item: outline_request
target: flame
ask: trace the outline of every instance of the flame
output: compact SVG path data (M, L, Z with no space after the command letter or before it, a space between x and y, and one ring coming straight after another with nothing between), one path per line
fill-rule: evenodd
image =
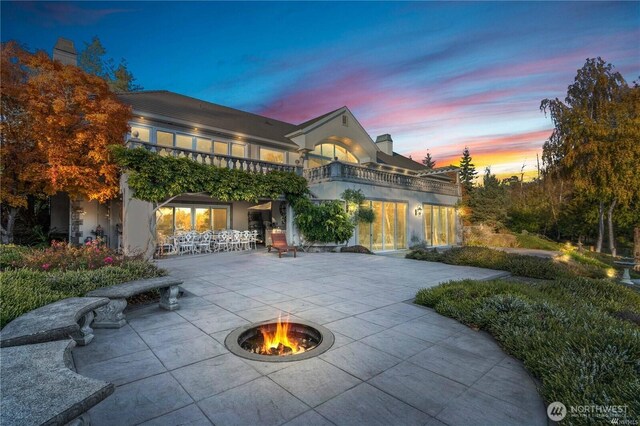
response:
M263 338L263 345L259 352L268 354L273 353L271 349L276 349L279 355L284 355L289 352L284 348L289 348L292 354L300 353L306 350L304 348L299 346L296 340L293 336L289 336L289 329L290 325L288 317L284 322L281 319L281 314L279 314L277 325L275 333L271 332L265 328L260 328Z

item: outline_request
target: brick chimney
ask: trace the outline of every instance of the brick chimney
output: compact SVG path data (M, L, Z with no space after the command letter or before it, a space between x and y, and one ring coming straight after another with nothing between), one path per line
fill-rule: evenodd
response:
M77 53L74 46L73 41L60 37L57 42L53 50L53 60L59 61L65 65L72 65L77 66Z
M386 154L391 155L393 155L393 141L390 135L389 134L385 134L383 135L377 136L376 142L375 142L379 149Z

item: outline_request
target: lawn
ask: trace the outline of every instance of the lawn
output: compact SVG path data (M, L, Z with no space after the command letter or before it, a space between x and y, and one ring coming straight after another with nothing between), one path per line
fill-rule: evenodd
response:
M164 275L165 271L146 261L131 259L126 259L101 245L93 244L79 248L57 244L50 248L41 250L15 246L0 246L0 310L0 327L3 327L12 320L29 311L64 298L82 296L94 289L133 280Z

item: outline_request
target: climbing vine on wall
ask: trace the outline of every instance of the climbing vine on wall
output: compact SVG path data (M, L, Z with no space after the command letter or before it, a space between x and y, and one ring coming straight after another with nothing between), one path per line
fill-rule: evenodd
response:
M283 195L292 206L295 213L295 223L308 242L329 243L333 242L340 243L346 242L353 234L354 224L341 201L333 201L314 204L310 199L306 179L291 172L273 171L265 174L224 168L198 163L183 157L161 156L141 148L129 149L122 147L114 147L112 153L117 163L126 170L128 177L128 185L133 190L135 198L153 203L156 210L170 200L182 194L202 193L224 202L241 201L256 202L260 199L276 199Z
M283 195L292 201L301 197L305 197L308 192L306 179L291 172L273 171L264 174L235 169L230 169L198 163L185 157L177 157L161 156L141 148L131 149L116 147L112 152L117 163L128 171L128 186L134 191L135 198L145 201L159 203L176 196L187 193L203 193L224 202L241 201L256 202L260 199L276 199Z

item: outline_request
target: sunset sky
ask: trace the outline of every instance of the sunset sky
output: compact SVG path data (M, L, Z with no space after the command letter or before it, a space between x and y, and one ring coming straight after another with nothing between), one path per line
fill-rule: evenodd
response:
M405 2L303 3L129 2L27 3L1 2L1 41L16 39L32 49L51 50L59 35L71 39L79 49L96 34L114 58L125 58L138 83L146 89L164 89L298 124L346 104L373 138L378 134L391 133L396 151L420 160L428 148L439 166L458 163L463 147L468 146L478 168L489 165L500 175L518 174L523 164L529 172L535 170L536 156L551 130L551 122L539 110L540 100L549 97L563 98L577 71L588 57L599 56L615 65L629 83L640 78L640 2L548 2L491 3Z

